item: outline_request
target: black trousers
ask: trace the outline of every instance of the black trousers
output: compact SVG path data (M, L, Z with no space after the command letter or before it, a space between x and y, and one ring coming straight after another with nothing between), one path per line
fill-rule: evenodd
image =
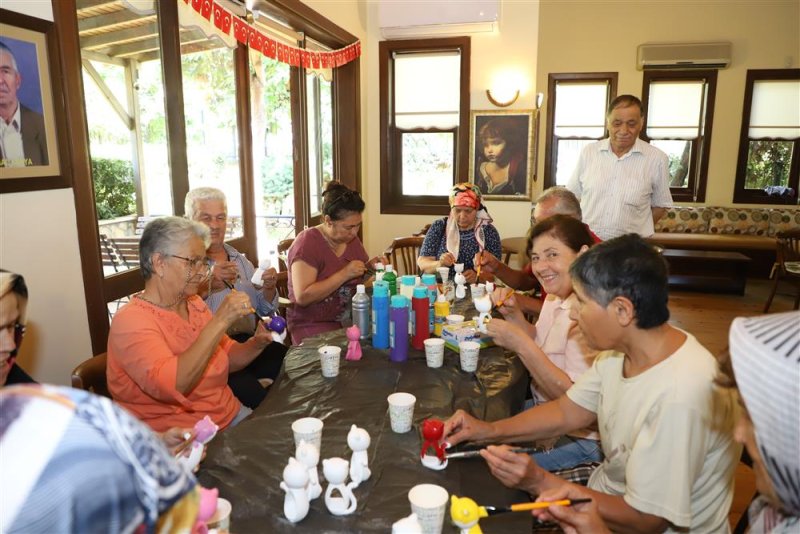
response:
M278 376L288 348L279 342L271 342L246 368L229 374L228 384L233 393L242 404L252 409L260 405L268 393L268 388L264 388L257 380L267 378L276 380ZM238 334L230 337L238 342L243 342L252 337L247 334Z

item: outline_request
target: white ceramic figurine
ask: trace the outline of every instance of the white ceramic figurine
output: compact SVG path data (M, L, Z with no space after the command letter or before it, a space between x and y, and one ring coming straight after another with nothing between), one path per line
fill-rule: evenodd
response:
M350 477L355 488L363 481L369 479L371 472L368 466L368 448L370 444L370 437L367 431L354 425L352 425L347 437L347 443L353 452L350 462Z
M326 479L329 483L325 493L325 504L331 514L336 515L348 515L354 512L357 505L357 501L353 493L353 483L344 485L348 475L349 461L336 457L323 460L323 472ZM340 497L333 497L334 490L339 491Z
M283 472L283 480L280 484L280 488L286 492L284 503L284 515L289 521L294 523L300 521L308 514L309 508L309 498L307 490L309 479L307 467L291 456L288 463Z
M312 500L318 498L322 492L322 488L319 479L317 467L319 460L319 451L313 443L309 443L302 439L296 449L296 459L304 465L307 469L309 478L309 482L307 490L309 499Z

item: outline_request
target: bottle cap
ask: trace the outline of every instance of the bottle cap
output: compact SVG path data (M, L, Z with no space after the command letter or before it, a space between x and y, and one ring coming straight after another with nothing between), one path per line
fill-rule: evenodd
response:
M403 295L393 295L391 298L390 306L396 308L404 308L402 307L408 308L408 299Z
M428 298L428 292L427 287L423 286L415 286L413 292L413 298L422 298L427 300Z
M421 278L424 285L428 286L437 284L436 283L436 278L435 274L423 274Z
M382 281L380 282L375 282L373 285L373 297L389 297L389 287L387 283Z
M376 271L383 271L385 268L383 263L381 262L376 262L374 266Z
M365 292L365 285L363 284L358 284L356 288L356 292L359 293L364 294Z
M413 275L403 275L401 279L401 284L405 286L414 286L415 284L415 278L417 278Z
M393 272L393 268L392 264L387 264L386 267L386 272Z

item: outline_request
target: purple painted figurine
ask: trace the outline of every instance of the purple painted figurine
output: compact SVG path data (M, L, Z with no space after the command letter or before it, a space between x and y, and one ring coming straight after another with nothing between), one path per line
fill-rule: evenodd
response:
M361 334L359 327L355 324L346 329L346 335L349 341L346 356L346 360L360 360L362 356L362 351L359 339Z

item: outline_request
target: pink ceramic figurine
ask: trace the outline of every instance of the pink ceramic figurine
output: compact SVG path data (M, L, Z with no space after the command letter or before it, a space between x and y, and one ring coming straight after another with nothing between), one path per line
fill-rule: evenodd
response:
M362 356L362 351L359 339L361 334L359 327L355 324L346 329L346 335L349 341L346 356L346 360L360 360Z

